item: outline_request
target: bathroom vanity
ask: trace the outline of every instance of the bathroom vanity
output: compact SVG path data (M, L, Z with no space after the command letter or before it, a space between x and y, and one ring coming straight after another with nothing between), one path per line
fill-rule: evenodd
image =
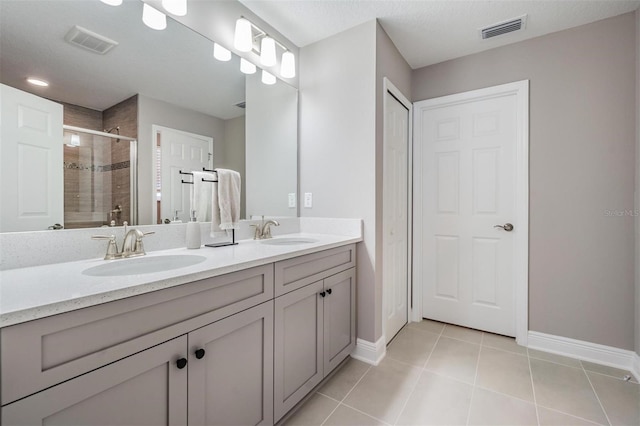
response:
M81 274L88 266L100 264L96 260L2 272L3 284L23 277L25 286L3 287L3 292L21 291L23 296L37 287L31 281L40 274L44 292L51 296L37 296L30 305L0 315L3 327L0 331L1 417L3 425L65 424L156 425L189 425L275 424L351 353L355 345L355 244L360 238L319 235L316 243L297 246L271 246L250 240L237 246L197 252L208 259L196 265L165 272L121 277L94 277ZM86 285L86 296L71 288L69 295L54 296L46 280L67 280L70 287Z

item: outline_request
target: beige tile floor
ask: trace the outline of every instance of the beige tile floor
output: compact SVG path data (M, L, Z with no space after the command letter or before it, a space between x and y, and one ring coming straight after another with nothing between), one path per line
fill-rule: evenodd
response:
M375 368L352 358L292 416L286 421L286 425L555 425L617 425L640 426L640 384L621 380L630 372L520 347L510 338L432 321L425 320L420 323L411 323L401 331L387 349L387 357Z

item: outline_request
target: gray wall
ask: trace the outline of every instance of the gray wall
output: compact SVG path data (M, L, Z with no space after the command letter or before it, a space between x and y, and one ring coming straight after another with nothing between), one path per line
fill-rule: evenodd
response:
M261 82L261 72L246 76L246 197L247 203L246 212L248 216L260 215L275 216L297 216L297 209L288 207L288 194L297 192L297 148L298 100L297 89L280 81L273 85L266 85Z
M637 140L636 147L636 209L640 212L640 195L638 192L640 189L640 9L637 9L635 14L636 16L636 136ZM635 299L636 303L635 310L635 325L636 329L635 346L636 353L640 356L640 261L637 260L640 259L640 216L636 218L636 276Z
M634 207L636 102L635 97L636 74L635 15L631 13L413 71L412 100L416 101L530 78L530 250L529 313L531 330L627 349L634 348L634 219L631 215L607 216L606 211L631 211Z
M383 289L383 240L383 194L384 114L384 104L385 94L383 88L383 80L386 76L407 99L411 99L411 84L412 70L378 22L376 28L376 78L375 82L376 98L376 119L375 123L376 139L376 216L376 299L375 307L376 319L375 341L381 337L383 332L383 309L382 305Z
M230 169L239 172L241 176L241 218L246 218L246 192L245 141L245 116L241 116L236 118L225 121L225 134L222 149L222 157L217 167Z
M156 206L153 182L155 175L154 169L155 147L152 132L152 124L202 135L212 137L214 146L214 166L216 166L216 158L222 158L222 143L225 132L225 122L221 119L197 112L178 107L168 103L140 95L138 95L138 186L139 208L139 221L142 225L155 223Z
M376 341L376 273L375 269L376 233L376 183L375 140L376 94L375 90L376 66L375 60L376 22L371 21L300 49L300 136L299 143L300 193L311 192L313 196L313 209L300 208L301 216L360 218L364 220L364 242L358 245L357 264L357 336L368 341Z

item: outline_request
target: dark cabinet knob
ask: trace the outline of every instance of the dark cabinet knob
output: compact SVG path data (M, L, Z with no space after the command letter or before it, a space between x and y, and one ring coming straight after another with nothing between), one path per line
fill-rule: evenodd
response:
M185 358L181 358L177 360L176 364L178 369L183 369L187 364L187 359Z
M330 294L332 293L332 289L328 289L326 290L327 294L331 295Z
M198 359L202 359L205 355L205 350L201 348L195 351L195 357Z
M323 291L319 293L320 296L324 298L326 295L325 291Z

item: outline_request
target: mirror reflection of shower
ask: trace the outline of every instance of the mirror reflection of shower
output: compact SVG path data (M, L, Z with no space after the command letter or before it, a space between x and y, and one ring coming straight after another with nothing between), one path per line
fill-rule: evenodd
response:
M125 222L136 225L137 219L136 169L137 159L136 139L120 136L119 127L113 127L102 132L70 126L64 126L64 228L69 229L102 226L120 226Z

